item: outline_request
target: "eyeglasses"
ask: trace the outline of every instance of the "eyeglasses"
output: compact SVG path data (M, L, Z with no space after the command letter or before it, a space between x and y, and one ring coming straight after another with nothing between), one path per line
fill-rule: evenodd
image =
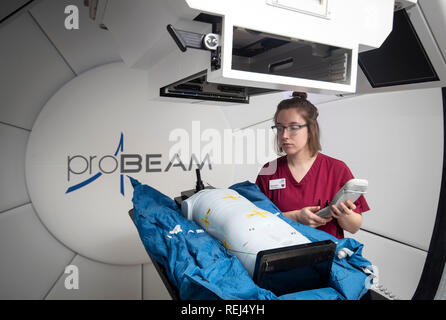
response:
M303 125L289 125L291 126L276 125L271 127L273 131L279 134L283 134L283 132L287 129L290 135L294 135L297 134L298 130L299 130L304 127L307 127L308 125L309 124L305 124Z

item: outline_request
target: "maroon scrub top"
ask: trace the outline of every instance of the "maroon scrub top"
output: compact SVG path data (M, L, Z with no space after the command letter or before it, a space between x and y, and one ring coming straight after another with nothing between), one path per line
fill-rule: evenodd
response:
M299 183L295 180L288 166L286 155L275 160L271 163L267 163L257 177L256 183L264 194L283 212L301 209L310 206L316 206L320 203L321 208L325 207L326 201L330 202L347 181L354 178L352 173L345 163L341 161L318 152L316 159L307 173ZM339 225L336 219L332 219L328 224L316 228L322 230L340 239L344 238L344 234L343 230ZM355 212L362 213L370 209L363 195L355 202L356 207ZM268 181L285 178L285 188L282 189L270 190ZM264 175L266 169L274 165L278 165L274 173L267 172L268 174Z

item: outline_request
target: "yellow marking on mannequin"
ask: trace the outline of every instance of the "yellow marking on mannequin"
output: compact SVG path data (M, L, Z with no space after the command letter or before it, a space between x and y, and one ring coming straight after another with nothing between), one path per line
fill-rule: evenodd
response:
M201 218L201 219L205 224L205 229L207 229L207 227L210 223L208 219L209 217L210 211L211 209L209 208L206 214L206 218Z
M225 237L225 238L222 242L223 245L228 251L231 247L227 241L227 237Z
M237 197L230 195L227 196L222 199L226 199L230 198L236 200L240 198L240 196Z
M249 214L248 217L248 218L253 216L258 215L262 217L262 218L266 218L266 215L264 215L269 213L265 211L261 212L254 210L253 211L254 212L253 214Z

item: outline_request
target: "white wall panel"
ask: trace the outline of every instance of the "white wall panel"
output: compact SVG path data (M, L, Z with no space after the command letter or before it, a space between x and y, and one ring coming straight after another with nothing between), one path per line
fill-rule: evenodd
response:
M101 29L89 16L88 8L83 5L83 0L65 0L61 1L47 0L41 2L33 7L30 11L33 16L72 68L79 74L95 66L121 60L116 48L112 35L109 31ZM79 10L79 30L67 30L64 26L65 19L68 15L64 13L66 5L76 5Z
M441 280L438 287L437 292L434 298L436 300L446 300L446 268L444 268Z
M244 154L241 158L244 162L241 164L236 162L234 169L234 183L242 182L248 180L253 183L255 183L258 174L263 165L270 161L274 160L278 157L274 150L274 141L271 128L274 122L270 119L260 123L241 130L235 131L234 134L233 155L237 155Z
M238 129L248 127L266 120L272 119L278 103L285 98L285 94L281 92L275 93L256 96L250 98L250 104L240 104L221 107L233 129Z
M22 6L26 4L28 0L2 0L0 8L0 20L3 19L16 10L17 10Z
M141 265L127 266L121 266L101 263L93 261L79 255L77 255L69 265L77 266L78 272L78 289L67 289L65 286L65 280L74 274L71 272L63 273L53 288L45 298L49 300L74 300L83 299L87 300L120 299L141 299L141 295L142 291L141 286L141 278L142 272ZM66 269L63 267L62 272ZM67 281L69 283L70 277Z
M170 300L172 299L166 287L160 277L153 264L151 263L147 263L142 266L143 270L143 300Z
M370 180L367 198L371 211L364 214L364 229L407 243L427 251L429 245L437 210L442 173L443 159L443 118L441 89L435 88L365 95L319 105L323 152L346 162L356 177Z
M35 213L31 204L29 204L0 214L0 299L42 299L47 293L63 271L66 264L73 258L74 253L67 249L51 236L40 222Z
M416 289L421 276L427 254L427 252L410 247L405 245L373 234L365 231L360 230L354 235L346 233L346 237L351 237L364 244L363 252L363 256L369 260L373 265L378 267L379 284L390 291L391 293L395 294L398 299L411 299Z
M423 14L428 22L430 30L435 38L436 42L440 49L444 59L446 56L446 37L444 36L444 32L446 25L445 16L446 18L446 2L443 0L419 0L418 3L420 7Z
M0 110L0 120L30 130L34 121L44 104L54 93L57 89L74 76L69 68L33 20L26 10L17 16L12 17L2 24L0 28L0 41L1 45L0 56L0 99L2 106Z
M25 159L26 145L29 134L27 131L6 125L0 124L0 208L0 212L22 205L30 201L27 191L25 181Z

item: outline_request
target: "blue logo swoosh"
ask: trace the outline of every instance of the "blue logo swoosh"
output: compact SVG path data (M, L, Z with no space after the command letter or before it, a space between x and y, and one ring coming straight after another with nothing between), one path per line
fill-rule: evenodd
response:
M93 176L75 185L68 188L65 193L66 194L70 193L79 189L91 183L96 180L101 176L102 176L102 172L98 172ZM118 156L119 152L123 152L124 142L124 137L122 132L121 131L120 140L118 146L113 156ZM123 174L120 174L120 192L124 197L124 183Z

